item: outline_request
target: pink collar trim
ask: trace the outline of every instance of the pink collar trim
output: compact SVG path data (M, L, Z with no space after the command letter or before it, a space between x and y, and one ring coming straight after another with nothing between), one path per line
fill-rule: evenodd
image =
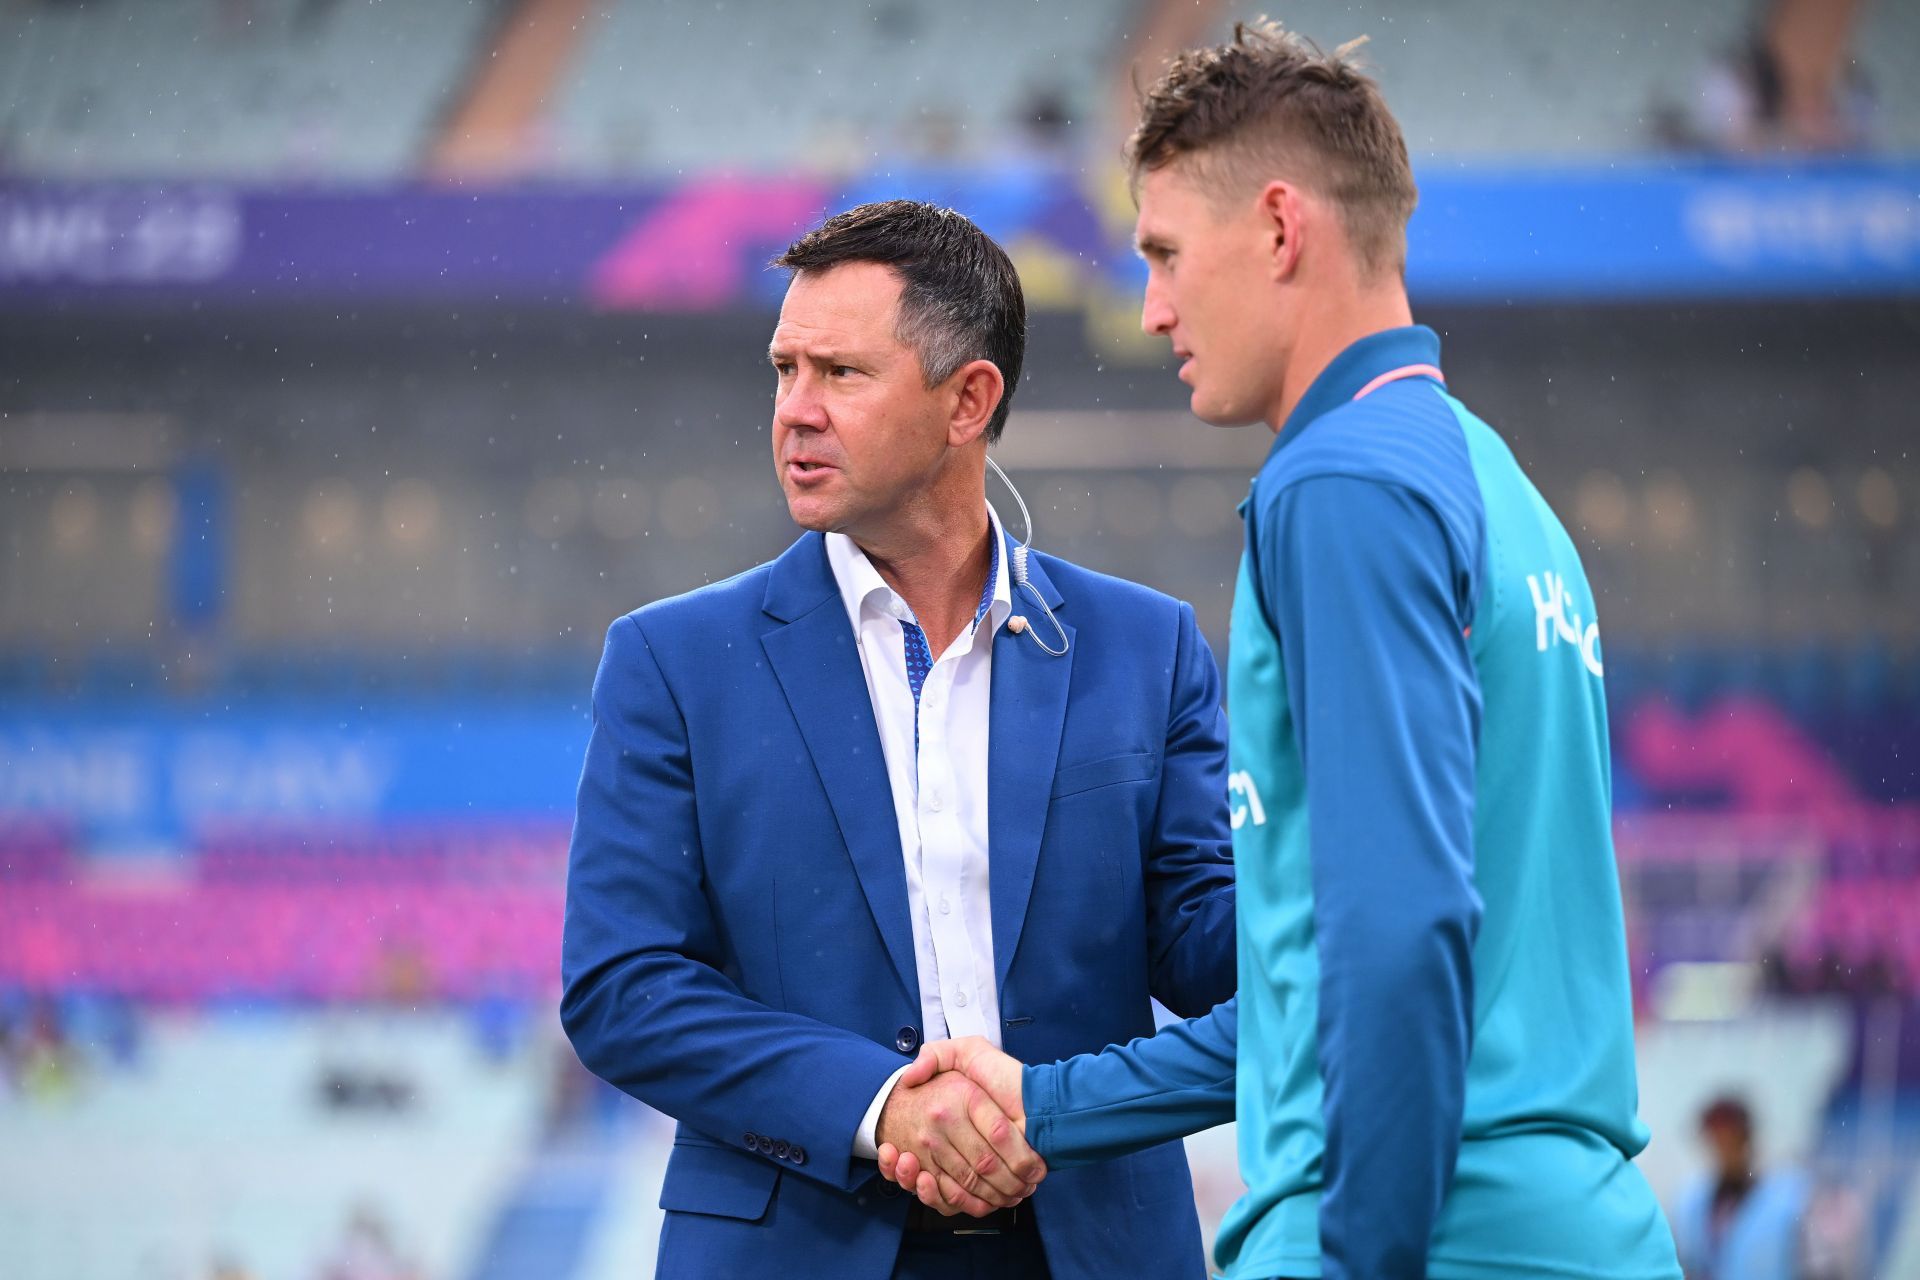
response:
M1430 364L1415 364L1394 369L1384 373L1373 379L1354 395L1353 400L1358 401L1391 382L1411 377L1427 376L1445 385L1445 378L1441 368Z

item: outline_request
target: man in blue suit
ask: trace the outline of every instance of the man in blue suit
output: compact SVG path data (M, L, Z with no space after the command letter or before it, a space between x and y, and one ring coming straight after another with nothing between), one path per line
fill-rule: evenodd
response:
M1014 544L985 498L986 447L1002 430L1024 353L1025 303L1007 255L962 216L895 200L844 212L795 243L777 263L795 273L769 350L777 381L772 448L790 513L808 532L778 559L725 582L637 610L612 625L593 695L595 722L580 788L565 921L562 1020L582 1061L600 1076L681 1122L663 1188L659 1276L961 1277L1203 1276L1203 1255L1185 1159L1177 1142L1049 1176L987 1095L957 1074L895 1087L923 1041L978 1034L1028 1062L1063 1058L1151 1032L1150 996L1189 1016L1231 996L1235 980L1234 905L1219 675L1187 605ZM992 1216L944 1218L875 1176L877 1143L889 1142L953 1176Z

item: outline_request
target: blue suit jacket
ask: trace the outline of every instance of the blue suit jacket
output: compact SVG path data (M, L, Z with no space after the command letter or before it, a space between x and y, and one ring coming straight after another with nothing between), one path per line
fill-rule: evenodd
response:
M887 772L853 634L819 535L808 533L771 565L624 616L611 627L594 690L594 728L582 776L571 851L563 955L563 1023L582 1061L599 1076L681 1122L664 1182L660 1277L753 1275L775 1258L782 1274L879 1279L891 1273L909 1200L850 1153L854 1133L878 1088L919 1046L920 1003L904 870ZM1186 1016L1204 1012L1235 989L1234 904L1218 670L1187 606L1144 588L1035 554L1030 576L1073 640L1058 659L1003 628L994 639L989 758L990 904L1005 1049L1025 1061L1051 1061L1152 1032L1150 994ZM1203 1254L1183 1150L1174 1142L1100 1165L1050 1174L1033 1201L1054 1276L1201 1276ZM1016 589L1014 614L1031 606Z

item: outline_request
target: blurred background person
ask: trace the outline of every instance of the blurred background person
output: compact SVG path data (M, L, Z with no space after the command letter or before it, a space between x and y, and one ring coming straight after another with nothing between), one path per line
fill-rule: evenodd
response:
M1753 28L1742 43L1703 66L1679 104L1662 107L1656 117L1659 133L1675 145L1735 154L1840 152L1872 144L1875 127L1873 90L1855 53L1854 42L1865 0L1773 0L1759 7Z
M369 1206L362 1206L353 1213L336 1248L317 1273L315 1280L420 1280L420 1273L402 1258L390 1237L390 1230L379 1213Z
M1689 1185L1674 1208L1673 1227L1682 1265L1689 1280L1791 1280L1804 1276L1802 1230L1810 1189L1805 1174L1784 1166L1763 1172L1756 1161L1752 1113L1742 1100L1729 1096L1713 1100L1699 1116L1699 1138L1709 1153L1710 1167Z

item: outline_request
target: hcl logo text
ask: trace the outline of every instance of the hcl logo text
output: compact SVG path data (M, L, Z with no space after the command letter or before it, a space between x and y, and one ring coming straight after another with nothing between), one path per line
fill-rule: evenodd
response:
M1584 623L1563 577L1552 572L1544 572L1539 575L1528 574L1527 581L1536 612L1536 644L1538 652L1545 652L1552 646L1562 642L1572 645L1591 674L1598 678L1604 675L1599 650L1599 634L1597 622Z

